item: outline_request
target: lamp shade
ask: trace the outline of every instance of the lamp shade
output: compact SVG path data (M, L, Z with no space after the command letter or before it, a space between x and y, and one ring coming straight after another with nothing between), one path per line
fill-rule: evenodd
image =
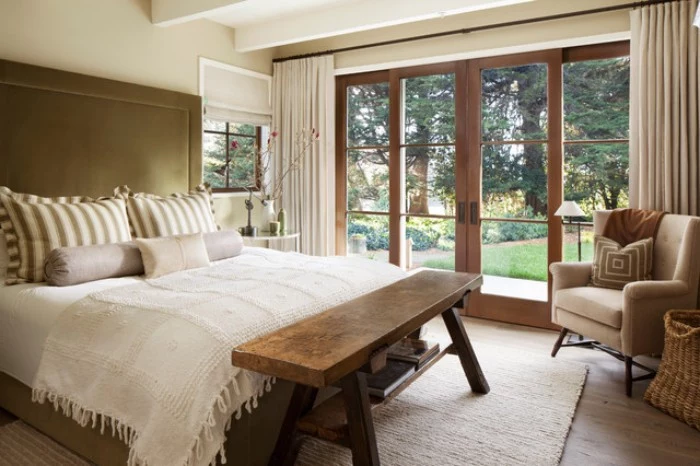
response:
M561 217L567 216L568 217L576 217L585 216L585 214L578 205L575 201L564 201L560 207L557 210L554 215Z
M699 28L700 28L700 5L699 5L694 18L693 25Z

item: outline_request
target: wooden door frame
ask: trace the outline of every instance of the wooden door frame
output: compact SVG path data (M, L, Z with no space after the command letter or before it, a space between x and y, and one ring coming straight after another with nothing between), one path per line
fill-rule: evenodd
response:
M468 155L469 181L467 188L470 203L476 202L478 222L468 225L468 258L467 271L481 271L481 240L482 150L481 123L481 71L485 69L509 67L540 63L547 64L547 110L548 114L547 155L547 170L548 182L547 193L548 217L547 264L561 260L563 248L563 227L561 221L553 215L563 199L563 182L562 141L563 137L562 120L561 69L562 49L550 50L477 59L469 61L468 78L468 87L477 91L469 93L468 99L469 143ZM469 307L463 311L465 315L546 328L556 328L550 323L549 308L549 295L551 288L551 274L548 273L548 300L544 302L504 296L488 295L478 291L473 294Z
M455 192L457 213L461 202L465 207L465 222L461 224L455 215L455 270L477 272L481 271L481 84L480 69L541 63L547 63L548 125L547 144L548 202L548 264L562 260L563 252L563 223L554 213L563 200L563 64L569 62L621 57L629 54L629 41L616 42L450 62L336 77L336 249L340 255L346 253L347 229L347 183L345 144L347 137L347 111L346 88L350 85L389 82L390 106L390 157L389 176L390 210L389 214L390 242L390 262L403 267L405 256L405 192L402 175L404 168L401 152L401 79L410 77L451 72L455 72ZM552 275L548 273L548 298L546 302L483 294L479 291L472 293L469 308L462 313L466 315L544 328L556 328L550 320L551 286ZM476 225L470 222L470 202L477 202Z

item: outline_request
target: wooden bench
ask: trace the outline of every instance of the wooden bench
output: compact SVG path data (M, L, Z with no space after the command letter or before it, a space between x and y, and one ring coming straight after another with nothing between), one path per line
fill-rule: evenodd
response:
M354 466L379 465L379 460L371 410L387 402L369 398L365 377L367 373L374 373L384 367L389 346L418 330L433 317L441 314L453 342L429 363L414 374L393 393L398 394L448 351L457 352L471 389L477 393L488 393L489 387L468 338L457 309L470 292L482 285L482 275L452 272L423 271L390 285L330 309L322 313L241 345L233 350L232 361L235 366L288 380L296 383L269 465L293 465L296 456L295 437L299 431L351 447ZM343 391L312 409L319 387L338 386Z

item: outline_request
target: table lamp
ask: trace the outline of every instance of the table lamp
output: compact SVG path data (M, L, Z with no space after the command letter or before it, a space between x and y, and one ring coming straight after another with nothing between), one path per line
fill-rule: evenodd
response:
M573 224L573 217L581 217L585 216L585 214L578 205L575 201L564 201L560 207L557 210L554 215L561 217L569 217L569 225ZM577 222L578 228L578 261L580 262L582 258L581 245L581 221Z

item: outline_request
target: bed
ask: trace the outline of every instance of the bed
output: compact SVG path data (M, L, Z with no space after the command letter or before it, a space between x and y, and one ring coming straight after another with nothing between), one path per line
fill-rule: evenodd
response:
M94 197L111 195L114 187L127 183L137 190L161 194L188 191L201 181L201 99L195 96L0 60L0 183L16 191L33 193L44 196L85 195ZM27 284L0 287L0 406L89 460L103 465L126 464L130 449L119 437L100 433L100 426L81 426L49 403L33 404L31 385L39 367L47 337L63 314L93 293L110 291L120 287L140 287L143 280L137 277L124 277L59 288L50 287L45 284ZM225 443L229 463L244 465L265 464L274 444L291 392L291 385L279 380L260 400L259 406L250 413L244 409L227 435ZM249 248L241 256L244 260L256 248ZM42 137L37 137L35 128L42 128ZM282 253L258 252L259 256ZM235 266L235 258L227 266Z

